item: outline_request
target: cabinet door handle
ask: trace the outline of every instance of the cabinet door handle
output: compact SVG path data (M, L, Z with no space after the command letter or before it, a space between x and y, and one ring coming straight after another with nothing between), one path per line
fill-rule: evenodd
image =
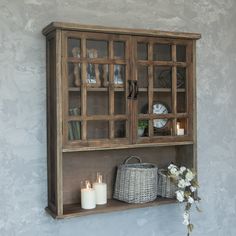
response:
M138 96L139 91L138 88L138 81L133 81L134 85L134 94L133 99L136 100Z
M128 80L128 93L129 93L127 98L130 99L132 99L133 89L134 91L132 80Z

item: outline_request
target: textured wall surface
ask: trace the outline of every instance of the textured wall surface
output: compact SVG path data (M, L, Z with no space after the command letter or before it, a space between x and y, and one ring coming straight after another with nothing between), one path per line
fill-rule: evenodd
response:
M45 93L45 39L40 30L51 21L66 21L113 26L199 32L202 33L202 39L198 41L197 52L198 65L197 69L198 109L198 153L199 179L201 183L200 194L203 200L202 205L204 212L200 214L194 212L192 221L196 223L193 236L236 236L236 170L236 118L236 45L235 41L236 33L236 2L232 0L164 0L152 0L148 1L140 0L45 0L0 0L0 236L58 236L71 235L90 236L94 235L101 236L185 236L185 228L182 224L181 207L177 205L164 206L100 215L56 221L46 214L44 210L47 200L46 169L46 127L45 116L46 112Z

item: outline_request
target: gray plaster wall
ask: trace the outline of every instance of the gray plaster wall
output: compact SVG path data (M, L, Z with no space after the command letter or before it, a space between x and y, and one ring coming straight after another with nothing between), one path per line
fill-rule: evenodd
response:
M56 221L45 213L44 208L47 203L46 162L46 106L45 99L46 95L45 82L45 39L41 33L41 29L51 21L65 21L112 26L197 32L202 33L202 39L197 43L198 135L198 155L199 179L201 184L200 195L203 199L201 206L203 213L198 214L194 211L192 219L195 224L194 236L236 236L236 156L236 45L235 41L236 31L236 2L232 0L164 0L118 0L93 0L0 0L0 236L65 236L69 235L90 236L134 236L182 236L186 233L181 216L183 208L177 205L172 205L142 209Z

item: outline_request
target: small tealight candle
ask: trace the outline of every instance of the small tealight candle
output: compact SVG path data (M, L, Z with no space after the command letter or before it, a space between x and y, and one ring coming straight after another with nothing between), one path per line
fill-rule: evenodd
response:
M177 130L177 135L182 136L180 135L184 135L184 129L182 128L180 128L180 124L178 121L177 125L177 129L176 132Z
M93 188L95 189L96 203L98 205L103 205L107 203L107 184L102 182L102 175L98 173L97 174L97 179L95 183L93 183Z
M95 191L92 187L91 189L91 185L90 182L86 180L85 183L85 188L82 188L81 191L81 208L84 209L93 209L96 207L95 192Z

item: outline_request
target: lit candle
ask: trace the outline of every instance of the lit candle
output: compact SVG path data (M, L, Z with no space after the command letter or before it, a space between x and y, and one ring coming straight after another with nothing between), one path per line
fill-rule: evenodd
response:
M96 203L98 205L103 205L107 203L107 184L102 182L102 175L98 173L97 174L97 179L95 183L93 183L93 188L95 189Z
M180 128L180 124L178 121L177 126L177 135L184 135L184 129L182 128Z
M82 188L81 191L81 207L84 209L94 209L96 206L95 195L95 191L92 187L91 189L91 185L89 181L85 181L85 188Z

